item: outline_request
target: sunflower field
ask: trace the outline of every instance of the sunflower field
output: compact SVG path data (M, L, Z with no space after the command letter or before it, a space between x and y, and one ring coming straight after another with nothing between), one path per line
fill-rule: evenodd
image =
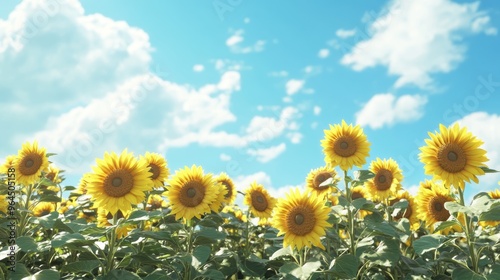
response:
M205 173L201 166L188 166L171 173L166 160L160 154L148 153L137 157L127 150L106 153L97 159L91 173L83 174L78 186L64 185L64 171L57 168L57 155L49 153L35 141L24 143L18 153L7 158L0 168L0 279L290 279L500 279L500 190L476 194L470 203L464 199L464 191L471 184L478 184L482 174L498 172L487 166L487 151L481 148L483 142L463 127L440 125L421 148L420 159L429 178L421 181L417 196L413 196L402 186L403 174L395 160L378 158L370 163L365 162L370 155L370 143L362 128L342 122L326 129L321 144L326 165L313 168L305 178L305 189L293 188L280 198L272 197L264 185L254 182L238 191L232 179L225 173L215 174ZM238 195L243 196L244 205L235 205Z

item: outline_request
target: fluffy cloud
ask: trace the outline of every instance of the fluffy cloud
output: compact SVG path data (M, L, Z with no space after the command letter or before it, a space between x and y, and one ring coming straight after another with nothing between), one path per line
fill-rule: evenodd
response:
M356 29L347 30L343 29L340 29L336 31L336 35L340 38L348 38L354 36L356 33Z
M253 45L247 46L241 46L241 44L244 40L243 33L244 35L244 31L240 29L233 32L233 34L226 40L226 44L233 53L237 53L244 54L254 52L260 52L264 50L264 47L266 43L264 40L260 40L256 41Z
M286 145L285 143L281 143L281 144L267 148L257 149L249 149L248 152L249 155L256 157L257 161L264 163L268 162L279 156L281 154L286 150Z
M403 122L409 122L417 120L423 116L423 112L424 106L427 102L427 98L425 96L415 95L405 95L398 97L390 93L384 94L377 94L372 97L356 115L356 123L362 126L368 126L374 129L379 129L386 125L390 126L396 123Z
M349 53L343 56L341 62L357 71L380 65L388 67L388 73L399 77L395 84L397 88L411 83L423 88L432 86L431 73L446 73L452 71L465 57L466 47L462 42L466 34L482 32L491 35L496 34L496 29L490 26L490 17L484 12L478 10L480 2L468 3L455 3L449 0L428 0L414 1L396 0L390 2L387 11L373 21L361 41L357 40Z
M330 52L328 49L321 49L318 53L318 57L323 58L327 58L329 56Z
M198 72L202 72L204 70L204 66L200 64L197 64L193 66L193 71Z
M224 153L222 153L221 155L220 153L220 157L219 155L221 161L230 161L232 159L231 156Z
M287 95L291 95L295 94L302 89L305 83L305 80L292 79L288 81L287 82L285 86Z

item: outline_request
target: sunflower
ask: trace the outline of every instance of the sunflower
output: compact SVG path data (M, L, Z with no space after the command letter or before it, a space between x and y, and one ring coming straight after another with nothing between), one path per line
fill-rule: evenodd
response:
M223 208L224 202L228 193L228 191L224 184L214 181L218 189L218 194L216 199L209 205L212 211L218 213Z
M232 213L234 216L236 218L242 222L248 222L247 217L240 209L233 205L226 205L222 210L221 212L226 213ZM227 220L226 222L228 222Z
M218 197L220 190L219 186L215 182L211 174L204 174L201 166L193 165L191 168L187 167L176 172L170 179L166 194L172 207L172 214L175 214L175 219L177 220L183 218L190 221L193 217L201 218L202 214L210 213L211 209L211 205Z
M232 180L226 173L222 173L216 178L216 182L220 183L224 186L227 191L227 192L224 197L224 202L228 205L229 205L233 204L236 198L236 193L237 193L234 182Z
M364 186L357 186L351 189L351 199L353 200L361 198L364 198L368 200L370 199L370 197L367 191ZM371 213L371 211L363 210L358 210L359 218L363 219L363 218Z
M146 152L145 155L140 157L140 161L142 161L145 165L149 167L149 171L153 174L150 177L153 182L153 188L164 187L164 182L170 174L167 167L167 163L164 157L159 154Z
M113 214L120 210L123 212L128 212L132 210L132 204L137 204L145 200L145 191L150 190L152 183L150 179L151 174L144 162L136 160L132 153L128 153L126 148L120 155L115 154L114 152L110 154L106 152L103 159L97 159L97 166L93 167L94 172L89 176L87 186L87 193L91 196L94 203L94 207L106 209Z
M14 166L15 170L16 180L18 184L29 185L36 182L40 178L42 171L46 170L49 164L45 148L39 148L37 141L34 141L33 144L26 142L22 145L22 149L19 151L17 156L14 162Z
M417 215L417 210L414 198L408 191L404 190L397 191L397 193L395 198L389 200L389 204L392 206L402 200L407 200L408 204L407 208L399 212L394 218L396 221L404 217L409 220L411 229L416 230L420 227L420 222Z
M80 180L77 188L76 193L81 194L86 194L87 192L87 186L89 181L91 177L91 173L85 173Z
M244 198L244 204L249 206L251 212L254 216L262 219L266 219L271 217L272 213L277 201L275 198L271 197L267 190L260 184L253 182L247 190Z
M79 212L77 217L80 218L85 219L87 223L90 223L96 220L97 212L95 209L84 209L80 211Z
M365 186L370 196L373 201L384 201L388 198L396 194L396 193L401 187L401 183L403 176L401 171L397 163L393 159L383 160L378 158L371 163L369 170L375 174L375 177L365 182Z
M325 139L321 140L321 145L323 148L323 152L325 155L325 162L333 166L339 166L342 170L346 171L355 165L360 167L366 163L366 159L369 155L370 145L365 134L363 133L363 129L358 125L354 126L345 124L347 123L342 119L342 125L330 125L330 130L324 130L325 135Z
M148 200L146 205L145 210L150 211L158 210L163 208L167 208L168 207L168 203L164 200L162 196L154 194L148 197Z
M10 155L6 157L4 164L0 165L0 174L8 174L8 169L14 167L15 159L16 159L16 155Z
M106 210L107 209L99 208L97 214L97 226L100 227L108 227L113 225L108 221L113 219L113 214ZM116 227L116 236L119 240L120 239L127 236L130 231L134 228L134 226L128 225L121 225ZM116 213L118 219L122 218L126 218L129 216L130 212L125 212L125 214L123 214L119 209Z
M483 228L488 226L495 227L500 224L500 221L480 221L479 223ZM500 199L500 190L498 189L491 191L488 192L489 197L492 199L496 200ZM500 185L500 182L499 183Z
M306 181L306 187L309 191L314 193L320 197L324 198L328 196L336 190L330 186L332 185L336 186L340 180L334 168L330 166L326 166L311 170L307 176ZM331 181L329 184L321 185L330 179Z
M330 213L330 209L324 205L324 200L314 194L310 194L306 192L302 193L297 189L293 189L286 194L286 198L279 200L274 211L273 226L279 231L277 236L284 235L283 247L290 246L299 250L305 247L310 247L314 246L325 249L321 242L320 238L326 234L326 228L333 226L327 222Z
M473 181L478 184L477 175L484 175L484 171L480 168L486 166L485 164L488 160L484 149L479 148L483 143L464 127L461 127L457 124L448 128L441 124L440 127L440 133L429 133L430 139L425 140L427 146L420 148L421 152L420 159L425 166L425 174L432 175L437 179L442 179L447 187L451 185L464 189L465 182Z
M50 202L40 202L33 208L33 212L34 216L39 217L41 217L49 214L55 211L56 209L54 203Z
M7 196L5 195L0 195L0 213L7 214L8 206Z
M489 191L488 194L489 195L491 199L500 199L500 189L495 189L497 190ZM499 183L500 185L500 182Z
M47 169L44 173L45 173L45 178L56 184L60 183L62 182L62 178L60 176L61 170L58 168L52 163L50 163Z
M427 180L421 184L416 198L418 215L419 219L426 222L426 226L430 232L434 231L435 223L440 222L447 221L451 214L443 205L447 202L452 202L456 200L450 195L450 191L440 183L434 181L430 182ZM452 226L454 227L445 229L440 233L447 234L452 229L459 231L461 227L457 226Z
M63 214L67 212L68 210L73 209L77 205L75 201L71 199L66 199L68 200L63 199L59 204L57 210L59 213Z

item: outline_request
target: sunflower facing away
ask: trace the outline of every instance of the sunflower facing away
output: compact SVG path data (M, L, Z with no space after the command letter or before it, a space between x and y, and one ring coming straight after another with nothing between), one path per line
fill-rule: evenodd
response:
M244 204L249 206L251 213L256 217L262 219L266 219L271 218L272 212L275 206L277 201L275 198L271 197L267 190L260 184L253 182L247 190L246 189L244 200Z
M162 196L155 194L148 196L148 198L147 203L145 209L147 211L161 210L162 208L166 208L168 207L168 203L164 200Z
M130 153L126 149L119 155L113 153L104 153L104 159L97 159L97 166L92 167L94 172L90 175L86 186L87 192L91 196L94 201L94 207L99 208L103 208L114 214L119 210L123 212L128 212L132 210L132 204L137 204L145 200L145 191L150 190L152 183L150 179L151 174L147 166L144 162L139 161Z
M236 190L234 183L230 177L225 173L221 173L216 179L216 183L217 182L223 185L227 191L227 192L224 197L224 202L229 205L233 204L236 198L237 191Z
M187 167L177 171L170 179L166 194L171 205L172 211L171 213L175 215L176 220L183 218L190 221L193 217L201 218L201 215L211 212L211 206L218 198L220 190L219 186L215 182L211 174L204 174L201 166L193 165L191 168Z
M22 145L22 149L19 151L17 156L14 162L15 171L16 175L16 180L18 184L29 185L36 182L41 177L42 171L46 170L49 164L45 148L39 148L37 141L34 141L33 144L26 142Z
M14 167L15 159L16 159L16 155L10 155L6 157L5 162L1 165L0 166L0 174L7 174L9 168Z
M391 206L403 200L407 200L408 204L407 208L399 212L393 219L397 221L403 217L409 220L410 224L410 228L413 230L417 230L420 226L420 222L417 215L417 211L416 204L414 198L407 190L401 190L397 192L395 197L388 202Z
M33 215L37 217L41 217L49 214L56 210L54 203L50 202L39 202L33 209Z
M145 155L140 157L140 161L144 162L146 166L148 166L149 170L152 174L151 179L153 182L153 188L164 187L164 182L170 174L168 169L166 160L159 154L146 152Z
M473 181L478 184L477 175L484 175L484 171L479 167L486 167L485 162L488 161L485 150L479 148L483 143L464 127L461 127L457 124L448 128L441 124L439 133L434 134L429 132L430 139L425 140L427 146L420 148L421 152L420 157L421 161L425 166L425 174L432 175L437 179L443 180L447 188L451 185L459 187L463 190L465 182Z
M354 165L360 167L366 163L366 159L369 155L370 145L365 134L363 133L363 129L358 125L355 126L349 125L343 120L341 125L336 124L335 126L330 125L330 130L324 130L325 135L325 139L321 140L321 145L323 148L323 152L325 155L325 162L333 166L340 166L341 169L345 171L353 167Z
M325 249L321 242L320 238L326 234L326 228L333 226L327 222L330 209L324 205L324 200L318 197L314 194L310 194L306 192L302 193L297 189L292 189L286 196L286 198L279 200L274 212L273 225L279 231L277 236L284 235L283 247L290 246L299 250L305 247L310 247L314 246Z
M97 226L100 227L105 227L112 226L112 224L108 221L113 219L113 215L105 209L101 208L99 208L97 212ZM135 227L131 225L121 225L116 228L116 235L117 239L120 239L127 236L130 231ZM125 218L129 216L130 212L126 212L124 215L120 210L116 212L117 217L118 218L116 219Z
M46 178L52 182L57 184L62 182L62 179L64 179L60 176L61 170L58 168L52 162L48 167L45 173L45 178Z
M370 199L370 197L367 191L364 186L357 186L351 189L351 199L353 200L361 198L364 198L368 200ZM371 211L363 210L358 210L359 218L363 219L366 216L371 213Z
M307 176L306 181L306 187L309 191L314 193L320 197L324 198L328 196L332 193L335 192L335 188L333 188L329 185L335 185L335 187L340 180L334 168L330 166L325 166L315 169L311 170ZM332 181L328 184L324 182L329 180Z
M401 171L396 161L392 159L384 160L378 158L371 163L369 170L375 174L375 177L364 183L372 200L375 201L384 201L388 198L396 194L396 193L401 187L401 181L403 180L403 176Z

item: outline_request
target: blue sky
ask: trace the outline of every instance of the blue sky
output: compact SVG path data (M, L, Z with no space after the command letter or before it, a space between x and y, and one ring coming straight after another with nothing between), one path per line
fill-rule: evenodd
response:
M342 120L362 126L372 146L368 163L377 157L394 159L398 161L405 177L402 185L414 192L419 182L426 178L417 154L429 132L438 129L439 122L448 125L459 121L485 142L491 168L499 169L500 86L499 47L500 5L494 1L477 2L440 0L412 1L397 0L384 2L348 1L341 5L332 1L319 4L303 1L273 1L266 3L245 0L195 1L150 1L140 4L133 1L6 0L0 7L0 103L3 131L0 141L0 159L17 152L23 142L36 139L51 152L59 153L51 159L67 173L67 185L74 185L105 151L119 152L126 147L137 155L148 151L161 153L167 158L171 172L191 164L202 165L207 172L227 172L243 191L253 179L262 183L276 195L293 186L303 185L308 171L324 165L320 142L324 136L323 129ZM499 175L480 176L480 184L468 186L467 195L498 187Z

